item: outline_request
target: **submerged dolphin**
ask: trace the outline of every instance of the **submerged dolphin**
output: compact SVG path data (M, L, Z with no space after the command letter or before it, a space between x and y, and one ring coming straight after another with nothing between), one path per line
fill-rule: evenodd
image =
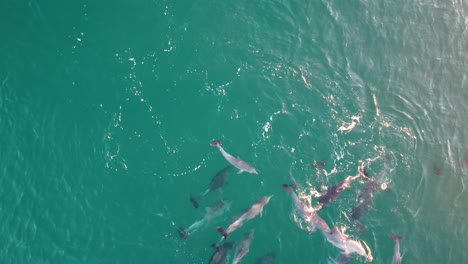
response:
M339 264L348 264L351 258L351 255L347 254L346 254L342 252L338 257L337 259L332 262L332 263Z
M362 216L365 215L372 206L375 192L378 190L380 185L376 182L374 181L370 181L361 192L358 197L357 201L357 205L351 209L351 219L355 221L359 221Z
M220 140L215 140L210 143L211 146L214 146L218 148L226 160L234 166L239 169L239 174L245 171L251 173L258 174L255 168L248 163L242 160L238 157L237 158L228 153L222 148Z
M188 238L189 235L195 232L210 222L214 219L220 216L224 212L229 209L231 202L224 200L219 200L213 204L209 207L206 208L206 212L204 217L200 220L197 221L191 225L186 229L181 228L183 227L178 227L177 229L180 237L184 239Z
M385 176L383 171L377 174L374 178L370 178L367 173L364 167L362 167L362 176L366 178L368 182L364 188L360 193L357 199L357 205L351 209L351 219L358 223L361 217L366 214L373 204L374 196L376 191L379 190L384 183L385 179Z
M400 264L402 259L401 255L400 254L400 242L402 239L402 237L401 236L393 235L389 237L395 241L394 252L394 254L392 260L392 264Z
M196 196L190 196L190 200L192 204L195 208L199 208L199 200L203 199L208 193L213 191L223 186L224 182L225 184L226 177L232 169L233 168L232 164L227 166L218 172L217 173L212 179L207 190L200 194Z
M214 248L215 248L215 252L212 255L209 261L209 264L220 264L224 263L226 259L230 249L234 246L233 245L231 242L227 242L220 246L219 246L215 244L210 245Z
M276 254L273 252L271 252L261 257L256 260L255 264L272 264L274 261L276 257Z
M268 203L272 196L266 196L259 198L256 202L246 209L241 215L234 218L226 229L224 229L220 227L216 227L217 230L223 235L224 239L226 239L229 233L233 232L234 231L242 225L244 221L252 219L258 215L258 214L262 214L263 207Z
M369 259L370 260L372 260L372 255L371 257L370 251L368 255L361 243L357 241L352 239L348 236L343 233L342 233L335 225L331 231L332 232L324 232L324 234L327 240L332 244L343 251L343 256L348 256L353 253L356 253Z
M237 264L249 251L250 246L251 242L253 239L254 230L250 230L249 232L245 233L243 238L236 247L235 255L232 264Z
M315 209L310 206L308 206L294 193L293 189L294 185L282 184L283 187L287 190L294 202L296 210L301 216L304 220L312 229L313 232L317 227L324 232L329 232L331 231L328 225L324 220L324 219L319 216L315 210Z
M361 176L359 173L358 175L354 176L349 176L344 179L336 184L331 186L324 195L320 197L319 201L322 205L322 207L326 205L328 203L336 199L341 192L350 186L350 183Z

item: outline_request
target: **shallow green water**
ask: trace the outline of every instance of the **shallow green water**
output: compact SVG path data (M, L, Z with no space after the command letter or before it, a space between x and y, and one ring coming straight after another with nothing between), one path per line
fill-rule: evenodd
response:
M404 263L468 263L468 193L465 189L468 167L463 160L468 156L467 139L468 5L461 1L220 1L100 1L51 2L6 0L0 4L2 39L0 43L0 122L1 126L0 183L1 263L207 263L213 251L210 244L221 239L214 226L225 226L260 196L274 195L261 216L247 222L228 239L237 242L247 230L255 228L255 236L249 253L241 263L254 263L257 258L271 251L276 253L276 263L330 263L339 256L339 250L326 241L322 234L301 229L290 198L280 184L298 181L298 192L309 198L321 190L320 178L330 185L358 172L358 166L365 161L370 177L383 172L388 191L376 191L373 208L360 219L369 231L361 235L347 217L366 181L359 178L333 202L319 212L329 225L348 227L347 234L364 242L371 248L374 263L391 263L394 245L389 234L404 236L401 246ZM210 140L222 138L225 150L256 166L259 175L231 173L224 188L207 195L197 210L192 207L188 198L205 190L212 177L228 164L217 150L209 146ZM204 216L204 208L221 197L231 201L230 210L183 241L178 235L175 226L187 227ZM310 165L314 161L325 161L324 172L319 173ZM353 256L350 263L365 263L364 257Z

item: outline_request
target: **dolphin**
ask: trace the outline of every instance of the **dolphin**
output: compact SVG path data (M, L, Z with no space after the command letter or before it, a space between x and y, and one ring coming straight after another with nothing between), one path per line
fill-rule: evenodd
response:
M344 179L336 184L331 186L324 195L320 197L319 201L322 205L322 207L326 205L328 203L336 199L341 192L350 186L350 183L361 176L359 173L358 175L354 176L349 176Z
M393 235L389 237L395 241L394 252L394 254L392 260L392 264L400 264L402 259L401 255L400 254L400 242L403 238L401 236Z
M370 181L360 193L357 200L357 205L351 209L351 218L355 221L359 221L362 216L365 215L372 206L375 192L379 189L380 184L379 184L375 181Z
M235 255L232 264L237 264L249 251L250 246L251 242L253 239L254 230L250 230L249 232L245 233L243 238L236 247Z
M274 261L276 257L276 254L273 252L271 252L261 257L256 260L255 264L272 264Z
M332 244L343 251L343 256L348 256L353 253L358 254L372 260L371 253L367 254L364 248L360 242L352 239L348 236L342 232L335 226L334 226L331 232L324 232L326 239Z
M351 219L358 223L361 217L366 214L373 204L374 196L377 190L379 190L384 183L385 179L385 175L383 171L379 173L374 177L370 178L364 167L362 167L361 175L369 181L364 188L358 196L357 201L357 205L351 209Z
M216 245L218 244L214 244L210 245L215 249L215 251L212 255L209 261L209 264L220 264L224 263L227 257L229 251L233 246L234 245L230 242L226 242L221 246Z
M218 217L223 214L223 213L229 209L231 202L229 201L223 200L221 199L214 203L209 207L205 208L206 212L203 218L197 221L191 225L186 229L179 227L177 229L180 237L184 239L187 239L189 235L195 232L201 228L202 227L209 223L214 219Z
M211 146L214 146L218 148L226 160L234 166L239 169L238 175L239 174L245 171L250 173L257 174L258 174L255 168L248 163L242 160L238 157L237 158L228 153L222 148L220 140L215 140L210 143Z
M294 202L296 210L312 229L313 232L317 227L324 232L331 232L330 228L323 218L320 217L315 210L315 209L310 206L308 206L294 193L293 188L296 185L286 184L281 184L288 192L292 198Z
M217 230L223 235L224 239L226 239L229 233L233 232L234 231L238 228L242 226L243 222L252 219L258 215L258 214L262 214L263 207L268 203L272 196L273 195L269 196L265 196L260 198L256 200L256 202L246 209L244 211L241 215L234 218L226 229L224 229L221 227L216 227Z
M233 167L232 165L228 165L219 171L215 175L210 182L209 187L207 190L200 194L196 196L190 196L190 200L195 209L199 207L199 200L203 199L207 194L213 191L222 187L226 180L226 177L232 169Z

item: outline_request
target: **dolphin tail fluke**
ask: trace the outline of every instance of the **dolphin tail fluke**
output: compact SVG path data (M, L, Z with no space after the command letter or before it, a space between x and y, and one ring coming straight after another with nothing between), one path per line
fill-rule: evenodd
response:
M215 140L211 142L210 145L210 146L219 147L221 144L221 140Z
M197 198L198 197L190 196L190 201L194 207L194 208L198 208L199 206L199 204Z
M185 231L182 227L178 227L177 230L179 234L179 236L183 239L187 239L189 235L188 232Z
M391 235L390 238L395 241L399 241L403 239L403 237L401 236L395 235Z
M216 227L217 230L223 235L224 239L227 239L228 234L227 234L226 230L220 227Z

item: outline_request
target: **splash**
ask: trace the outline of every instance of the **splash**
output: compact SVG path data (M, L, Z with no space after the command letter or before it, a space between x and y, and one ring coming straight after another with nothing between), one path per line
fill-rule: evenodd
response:
M338 131L343 132L349 133L352 129L354 129L357 124L360 124L361 116L352 116L351 118L351 122L349 123L343 122L343 123L338 129Z

